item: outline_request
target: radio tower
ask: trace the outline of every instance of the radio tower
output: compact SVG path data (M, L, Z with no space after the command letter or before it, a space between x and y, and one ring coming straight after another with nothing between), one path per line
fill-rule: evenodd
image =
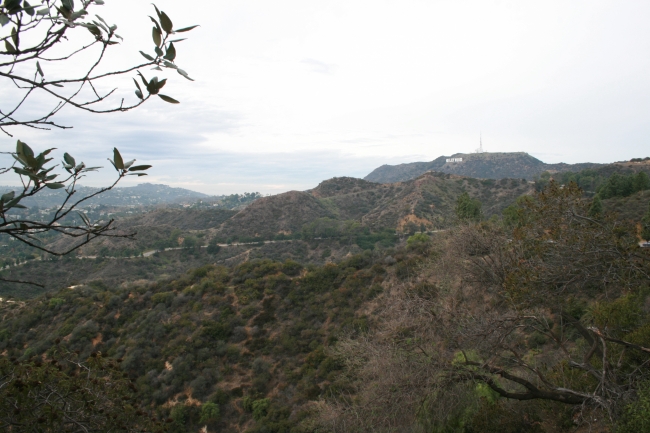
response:
M477 148L476 153L482 153L484 152L482 144L482 131L480 134L480 145L478 149Z

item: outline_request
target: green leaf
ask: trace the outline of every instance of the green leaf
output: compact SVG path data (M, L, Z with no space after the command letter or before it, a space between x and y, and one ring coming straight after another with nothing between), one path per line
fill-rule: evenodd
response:
M39 10L35 13L40 16L48 15L50 11L50 9L48 8L44 8Z
M177 68L177 72L185 78L191 81L194 81L185 71L179 68L178 70Z
M141 55L147 59L147 60L152 61L155 59L151 56L147 54L142 51L139 51Z
M87 216L82 212L78 212L80 211L77 212L82 219L86 225L90 225L90 222Z
M151 94L157 94L158 92L158 80L157 76L154 76L147 84L147 91Z
M5 209L9 209L13 207L19 207L19 205L18 204L21 199L21 197L17 197L8 202L5 206Z
M19 140L17 140L16 152L17 154L22 156L23 155L29 157L34 157L34 153L32 149L25 143Z
M159 32L162 34L162 29L160 25L157 20L156 21L153 17L149 16L149 17L151 20L155 25Z
M160 47L155 47L154 50L158 56L163 56L164 53L163 52Z
M156 11L157 15L159 18L159 20L161 16L161 12L160 11L155 4L152 4L154 7Z
M157 27L153 27L152 30L152 37L154 42L157 47L160 47L162 40L162 35L160 31Z
M12 54L16 53L16 50L12 44L7 40L4 40L5 44L6 52L10 54Z
M100 28L94 25L86 25L85 27L87 28L90 33L99 38L101 38L102 34Z
M107 26L106 27L103 23L93 20L92 19L93 24L94 24L103 30L107 33L111 33L110 32Z
M168 47L165 55L164 58L168 60L173 62L176 56L176 51L174 46L173 43L170 43Z
M95 4L99 5L103 5L105 4L104 0L94 0Z
M114 160L113 160L115 167L119 170L123 170L124 168L124 163L121 155L117 148L114 148Z
M145 88L148 84L148 83L144 76L138 71L137 74L138 72L138 74L141 78L141 80L145 86Z
M44 185L50 189L60 189L65 187L66 186L62 183L47 183Z
M137 88L137 89L141 91L142 90L139 84L135 78L133 80Z
M13 199L15 197L15 193L16 192L12 191L2 195L1 198L0 198L3 203L6 203Z
M168 61L164 60L163 61L164 66L168 67L169 68L178 69L178 67L172 63Z
M61 0L62 5L70 11L73 11L74 9L74 0Z
M131 167L136 160L135 159L124 163L124 165L125 169L129 169L129 167Z
M75 20L84 16L88 14L83 8L82 10L80 10L71 14L69 20L71 21L75 21Z
M76 165L76 161L75 160L71 155L66 152L65 154L64 152L64 161L69 165L74 166Z
M128 175L144 176L148 175L145 173L131 173Z
M134 166L129 169L130 172L137 171L142 171L147 170L153 166L149 165L137 165L139 166Z
M179 39L175 39L168 42L171 42L175 43L180 42L188 39L186 38L181 38Z
M40 77L44 78L44 74L40 65L38 61L36 62L37 72L42 76Z
M32 6L25 0L23 3L23 8L26 13L31 16L33 16L35 13L34 7Z
M174 33L180 33L189 31L197 27L199 27L199 25L193 25L193 26L182 28L174 31Z
M137 90L136 89L135 94L138 98L142 100L144 99L143 94L141 90Z
M165 95L159 94L158 96L163 100L169 103L175 104L179 104L179 101L176 100L170 97Z
M18 167L15 167L13 168L15 172L21 175L27 176L31 178L31 177L35 177L33 173L29 171Z
M161 25L167 34L172 33L173 25L171 19L164 13L166 12L161 12L159 16Z
M15 14L19 13L22 9L20 6L21 0L5 0L4 4L3 5L7 10L8 14Z
M4 13L0 14L0 26L5 26L6 24L10 22L10 18L5 14Z

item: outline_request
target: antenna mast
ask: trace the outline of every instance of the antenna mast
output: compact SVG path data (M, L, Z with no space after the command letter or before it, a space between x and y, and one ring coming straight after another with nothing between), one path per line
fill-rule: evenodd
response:
M479 147L476 151L476 153L482 153L484 152L482 144L482 132L480 132L480 143Z

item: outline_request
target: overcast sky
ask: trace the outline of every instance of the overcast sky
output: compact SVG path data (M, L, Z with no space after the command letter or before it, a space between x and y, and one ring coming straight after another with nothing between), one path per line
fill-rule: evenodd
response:
M308 189L333 176L363 177L379 165L431 160L439 156L476 150L481 132L486 151L525 151L546 162L608 162L650 155L650 1L450 1L420 0L234 1L195 0L189 3L160 0L155 3L171 17L176 27L199 24L178 47L177 63L197 81L190 82L172 73L164 92L182 101L178 106L155 100L137 111L109 116L88 116L69 109L58 119L76 127L72 130L42 133L15 129L11 132L37 149L56 146L92 164L105 164L113 146L142 163L153 163L148 180L212 194L257 191L268 193ZM106 5L94 11L117 26L125 40L107 60L108 67L140 61L139 49L152 53L150 13L154 10L148 1L106 0ZM129 75L114 82L128 98L134 98L132 81ZM106 168L83 183L97 186L108 180L111 171ZM14 139L2 136L0 143L6 148L14 146Z

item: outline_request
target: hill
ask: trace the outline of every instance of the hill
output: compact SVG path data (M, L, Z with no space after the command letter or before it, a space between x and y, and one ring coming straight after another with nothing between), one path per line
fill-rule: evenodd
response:
M201 407L210 401L219 407L219 416L209 424L209 431L240 432L256 427L268 432L309 432L308 426L298 427L309 411L309 403L345 381L336 374L342 367L325 353L324 346L341 336L366 330L368 318L360 309L383 291L382 283L404 264L385 265L380 258L366 254L350 257L342 263L307 269L292 261L253 260L230 268L211 265L196 269L177 279L148 283L134 281L119 287L101 282L59 291L26 303L0 303L0 350L4 356L22 357L24 353L40 355L54 346L57 337L67 349L79 351L81 359L87 359L92 352L99 351L107 357L124 359L120 368L141 390L136 399L155 412L160 419L173 418L172 432L198 431L206 424L201 418Z
M146 183L131 187L117 187L85 202L85 206L96 206L100 205L113 206L142 206L186 202L191 203L197 200L209 198L209 195L181 188L174 188L166 185ZM66 194L60 190L45 189L36 196L24 199L21 204L29 207L50 208L61 204ZM99 190L101 188L78 186L76 196L81 197L89 195ZM18 187L2 186L0 190L4 192L13 191Z
M590 203L579 188L553 183L545 193L517 203L518 225L497 219L459 225L431 236L414 235L397 247L346 255L333 263L300 265L297 261L247 258L233 263L212 256L209 263L173 278L161 275L118 283L108 272L132 272L127 261L84 262L70 257L57 262L85 263L77 272L95 272L98 279L25 300L0 300L0 357L11 370L37 371L43 365L54 365L54 352L76 352L81 360L104 356L119 367L116 373L132 382L132 402L160 422L160 432L179 433L188 431L270 433L378 431L393 432L434 431L555 433L565 431L636 432L636 418L649 419L645 411L647 350L650 344L647 284L650 252L638 248L634 225L605 218L595 223L588 215ZM522 180L481 180L440 173L427 173L415 180L393 185L375 185L348 178L330 179L308 193L293 192L258 205L241 220L275 215L283 228L298 226L300 219L292 220L291 209L302 209L317 220L352 215L354 200L374 204L394 217L407 202L436 197L442 202L428 211L433 213L462 191L486 199L486 212L494 212L515 193L533 186ZM568 370L571 359L608 365L616 382L590 380L591 372ZM58 369L73 378L80 374L71 362ZM14 387L39 386L50 379L44 374L41 381L21 381ZM173 216L154 214L148 222L163 220L179 223ZM623 199L647 203L648 195L631 195ZM625 400L601 387L628 392ZM4 388L3 401L15 398L14 390ZM308 257L312 241L299 241ZM319 199L327 190L341 193ZM108 386L110 372L102 372L102 378ZM156 261L162 265L168 258L159 256ZM417 204L409 215L419 214Z
M362 233L375 233L387 230L408 233L423 229L429 230L444 228L453 223L457 197L465 192L482 203L484 216L489 217L499 213L521 195L532 193L534 185L520 179L483 180L447 174L428 172L413 180L387 185L351 178L335 178L322 182L316 188L306 191L292 191L258 199L242 209L234 210L216 208L198 209L159 209L132 216L117 218L115 224L118 234L138 233L135 238L103 238L81 248L80 256L111 256L124 257L137 255L149 251L191 244L205 245L212 238L221 243L304 238L303 228L322 219L326 224L338 226L326 236L357 236ZM53 239L47 242L59 250L71 247L73 239ZM9 242L1 257L11 253L19 246ZM325 232L318 230L311 236L321 237Z
M214 232L219 239L252 238L270 239L299 234L303 226L319 218L327 218L339 221L353 221L370 230L379 230L386 228L405 232L418 230L423 226L427 229L445 228L454 219L454 210L458 196L464 192L482 202L485 216L498 214L521 195L531 193L534 189L532 184L520 179L483 180L448 174L428 172L416 179L387 185L351 178L334 178L323 182L311 190L302 192L294 191L260 199L238 213Z
M364 180L382 183L388 183L399 182L413 179L428 171L434 171L465 176L490 179L513 178L532 180L545 171L553 173L558 172L577 171L602 166L602 164L589 163L573 164L547 164L536 158L524 152L502 153L490 153L486 152L467 154L457 153L450 157L442 156L430 162L418 162L395 165L384 165L374 170L364 178ZM448 159L463 159L456 162L447 162Z

